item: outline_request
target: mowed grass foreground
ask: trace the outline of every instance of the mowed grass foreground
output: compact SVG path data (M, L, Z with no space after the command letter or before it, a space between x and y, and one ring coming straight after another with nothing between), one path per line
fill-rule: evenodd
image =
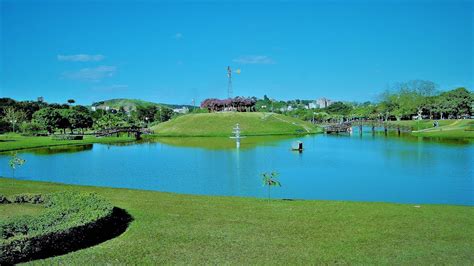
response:
M162 136L168 136L205 137L215 136L226 137L233 135L232 130L238 122L239 123L242 135L250 136L267 135L281 135L304 134L322 132L319 128L308 122L295 118L278 114L270 113L253 112L249 113L229 112L221 112L219 113L212 113L192 114L184 115L163 123L158 124L152 128L157 135Z
M0 178L0 194L41 193L60 191L72 191L95 192L111 201L114 205L128 211L134 218L127 231L118 237L98 245L61 256L34 262L44 264L125 264L267 264L324 264L345 263L372 264L450 264L465 265L474 263L474 207L422 205L418 208L411 204L367 203L329 201L289 201L275 200L268 202L263 199L247 198L196 196L134 190L75 186Z

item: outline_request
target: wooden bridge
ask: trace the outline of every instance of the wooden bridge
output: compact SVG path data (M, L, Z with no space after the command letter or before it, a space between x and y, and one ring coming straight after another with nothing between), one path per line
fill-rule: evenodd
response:
M134 134L137 140L141 139L141 135L144 134L150 134L154 133L149 129L148 128L130 127L118 127L116 128L112 128L99 130L93 133L96 137L102 137L115 135L119 136L120 133L127 133L129 137L131 135L129 134Z
M331 124L324 126L324 129L327 134L334 134L345 133L349 133L352 127L351 123L344 122L344 123L335 124Z
M353 121L348 121L336 124L329 124L324 127L326 134L352 133L354 127L358 127L359 134L363 135L362 134L363 130L362 131L363 126L367 126L371 127L372 134L375 134L376 129L382 128L386 136L389 130L396 130L399 136L403 132L409 132L413 131L413 127L394 124L382 121L374 120L355 120Z

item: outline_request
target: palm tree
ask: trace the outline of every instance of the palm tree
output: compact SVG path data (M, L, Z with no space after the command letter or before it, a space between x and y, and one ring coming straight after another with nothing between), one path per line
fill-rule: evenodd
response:
M75 103L75 100L73 99L68 99L67 101L69 105L71 105Z
M281 187L281 183L278 180L279 173L275 172L270 172L272 173L265 173L261 174L263 183L263 186L267 186L268 188L268 199L270 202L270 190L272 186L277 186Z

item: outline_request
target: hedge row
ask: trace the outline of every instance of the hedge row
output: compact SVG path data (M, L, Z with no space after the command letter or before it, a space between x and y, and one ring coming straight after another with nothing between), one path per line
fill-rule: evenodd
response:
M25 194L8 197L0 195L0 204L20 203L43 204L46 210L37 216L19 216L0 222L0 264L10 264L62 254L98 243L110 238L124 231L130 220L125 211L115 208L108 202L97 195L88 193L63 192L53 194L37 195Z
M53 135L52 138L54 140L83 140L83 135Z

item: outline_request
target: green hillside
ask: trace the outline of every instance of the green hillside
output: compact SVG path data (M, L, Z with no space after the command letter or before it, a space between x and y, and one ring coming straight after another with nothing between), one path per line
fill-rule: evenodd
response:
M228 112L224 113L188 114L152 127L156 134L162 136L230 136L232 133L232 129L238 122L240 125L242 135L278 135L301 134L317 133L321 130L310 123L294 118L278 114L255 112L257 113L245 113Z
M439 127L433 127L433 120L423 120L393 121L389 123L397 125L410 126L415 130L411 133L416 136L423 137L450 138L474 138L474 121L466 119L460 119L458 120L452 119L450 120L438 120L439 124Z
M471 120L449 120L449 122L445 123L440 122L440 126L436 128L432 127L417 131L411 132L417 136L430 137L453 138L474 138L474 122Z
M92 106L99 107L103 107L108 106L111 108L118 109L121 107L125 108L127 110L136 110L137 107L161 106L165 106L166 105L146 101L137 99L109 99L111 100L107 100L93 103Z

